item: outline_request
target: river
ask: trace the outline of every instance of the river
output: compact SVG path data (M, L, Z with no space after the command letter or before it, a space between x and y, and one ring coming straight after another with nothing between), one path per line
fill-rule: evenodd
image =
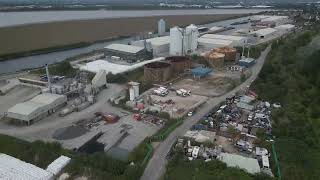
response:
M101 10L79 11L41 11L19 12L0 12L0 27L14 26L26 24L30 24L48 22L60 21L79 20L98 19L113 18L136 17L160 16L177 15L201 15L224 14L236 14L259 13L257 12L272 10L270 9L199 9L197 10Z
M79 48L68 50L61 51L44 54L25 57L18 58L0 62L0 74L10 73L17 72L22 70L27 69L37 68L45 65L46 64L52 64L58 62L60 62L68 58L81 54L90 52L97 49L101 49L106 46L112 43L122 43L126 44L132 40L131 38L127 38L119 40L118 40L100 43L96 43L87 47ZM239 18L237 19L222 21L208 24L204 25L208 27L217 26L227 26L236 21L239 21L245 18ZM232 13L238 13L243 10L238 9L234 9ZM251 11L251 9L245 9L246 13L252 12ZM228 13L228 10L220 10L219 8L219 12L223 11L227 11ZM193 12L198 10L191 10ZM175 10L179 12L181 11L179 10ZM144 12L148 12L150 11L146 11ZM171 9L170 12L172 11Z

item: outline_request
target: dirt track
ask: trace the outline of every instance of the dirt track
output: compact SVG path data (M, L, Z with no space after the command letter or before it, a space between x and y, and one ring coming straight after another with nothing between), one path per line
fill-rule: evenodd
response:
M186 15L184 16L149 17L125 18L91 20L83 20L47 23L27 25L12 27L0 28L0 37L1 41L0 46L0 55L33 50L78 43L81 42L92 42L107 39L111 37L136 34L140 32L155 31L157 27L157 22L160 18L164 18L167 23L167 28L176 25L183 26L191 23L200 24L227 19L239 15Z

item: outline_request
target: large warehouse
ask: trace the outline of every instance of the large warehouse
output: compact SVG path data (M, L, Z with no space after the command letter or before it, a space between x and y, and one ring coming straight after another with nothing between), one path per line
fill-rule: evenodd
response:
M246 37L238 36L227 35L211 34L206 34L200 37L203 38L207 38L217 40L225 40L232 41L232 45L235 46L242 46L246 43L247 39Z
M262 29L255 31L251 32L250 34L260 39L265 39L269 38L274 35L277 31L276 29L272 28L264 28L266 29Z
M59 108L65 105L67 101L67 97L63 95L60 95L48 93L44 93L39 95L28 101L21 103L19 103L9 109L7 113L7 117L12 119L23 123L28 125L54 112Z
M147 59L151 59L152 57L152 53L147 52L147 50L143 47L136 46L123 44L110 44L104 48L105 52L105 56L108 57L115 56L127 61L130 62L142 61Z
M131 43L132 45L141 47L145 47L145 43L150 43L153 51L153 56L157 57L164 53L169 53L170 44L170 40L169 36L162 36L164 37L159 37L147 39L145 40L135 41Z
M233 41L228 40L214 39L208 38L204 38L200 37L199 39L198 37L198 43L199 47L200 47L210 50L214 48L227 47L225 46L229 47L233 47L232 42Z

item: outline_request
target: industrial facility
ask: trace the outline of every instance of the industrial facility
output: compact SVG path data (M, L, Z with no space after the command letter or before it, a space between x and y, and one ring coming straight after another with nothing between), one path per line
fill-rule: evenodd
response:
M156 82L163 82L169 80L171 76L171 65L170 63L162 62L155 62L147 64L144 67L144 75L145 81Z
M148 45L148 43L150 47L151 46L153 52L153 56L155 57L159 57L159 56L168 54L170 46L170 37L168 36L163 36L161 37L157 37L144 40L134 41L130 43L135 46L144 47Z
M65 156L61 156L54 161L50 164L48 166L46 170L20 160L6 154L0 154L0 178L2 179L29 180L53 180L58 178L57 176L59 175L65 166L69 164L71 160L70 158Z
M48 115L53 113L57 110L65 105L67 101L67 97L64 95L53 94L49 93L44 93L46 94L41 94L35 97L28 101L21 103L19 103L14 106L8 110L7 117L19 122L23 124L25 124L29 125L38 120Z
M132 63L132 62L141 61L152 58L152 52L148 52L148 51L146 47L142 47L130 45L120 44L110 44L110 45L105 47L105 56L114 57L120 57L121 59L126 61Z
M172 75L176 75L175 76L185 72L186 70L191 68L191 64L192 64L191 60L187 57L183 56L169 56L171 57L167 57L165 60L171 64L171 69Z

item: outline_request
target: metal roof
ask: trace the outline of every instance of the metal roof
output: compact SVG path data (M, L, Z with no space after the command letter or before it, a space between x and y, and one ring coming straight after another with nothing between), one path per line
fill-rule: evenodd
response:
M25 162L5 154L0 154L0 179L9 180L52 180L54 175L34 165Z
M295 28L295 25L289 24L283 24L285 25L280 25L274 28L277 29L291 29Z
M237 167L245 170L249 173L253 174L258 173L260 173L260 167L257 159L250 158L234 154L225 153L221 153L218 157L219 160L222 161L227 164L228 167Z
M105 49L113 50L115 51L119 51L123 52L132 53L134 54L139 52L143 50L145 48L143 47L135 46L131 45L121 44L111 44L107 46L106 45Z
M198 42L200 43L204 43L217 45L228 46L232 45L233 42L229 40L216 39L208 38L204 38L200 37L199 39L198 37Z
M276 29L272 28L263 28L265 29L261 29L256 31L254 31L249 34L257 34L261 36L263 36L271 34L277 31Z
M162 37L158 37L154 38L146 39L146 41L151 43L154 47L155 44L156 46L159 45L157 46L161 45L170 44L170 37L168 36L164 36Z
M55 175L59 174L61 171L71 160L69 157L63 156L61 156L55 160L50 164L48 166L46 170L49 172L50 172Z
M26 101L26 102L16 104L15 106L11 107L8 111L8 113L18 113L22 115L28 115L33 112L46 105L44 104L30 101Z
M239 41L247 39L245 37L237 36L226 35L212 34L206 34L200 37L204 38L217 39L227 40L234 41Z
M42 94L41 94L31 99L30 101L38 103L47 104L47 105L52 103L58 99L60 98L64 98L66 96L62 95L55 94L49 93L44 93Z

